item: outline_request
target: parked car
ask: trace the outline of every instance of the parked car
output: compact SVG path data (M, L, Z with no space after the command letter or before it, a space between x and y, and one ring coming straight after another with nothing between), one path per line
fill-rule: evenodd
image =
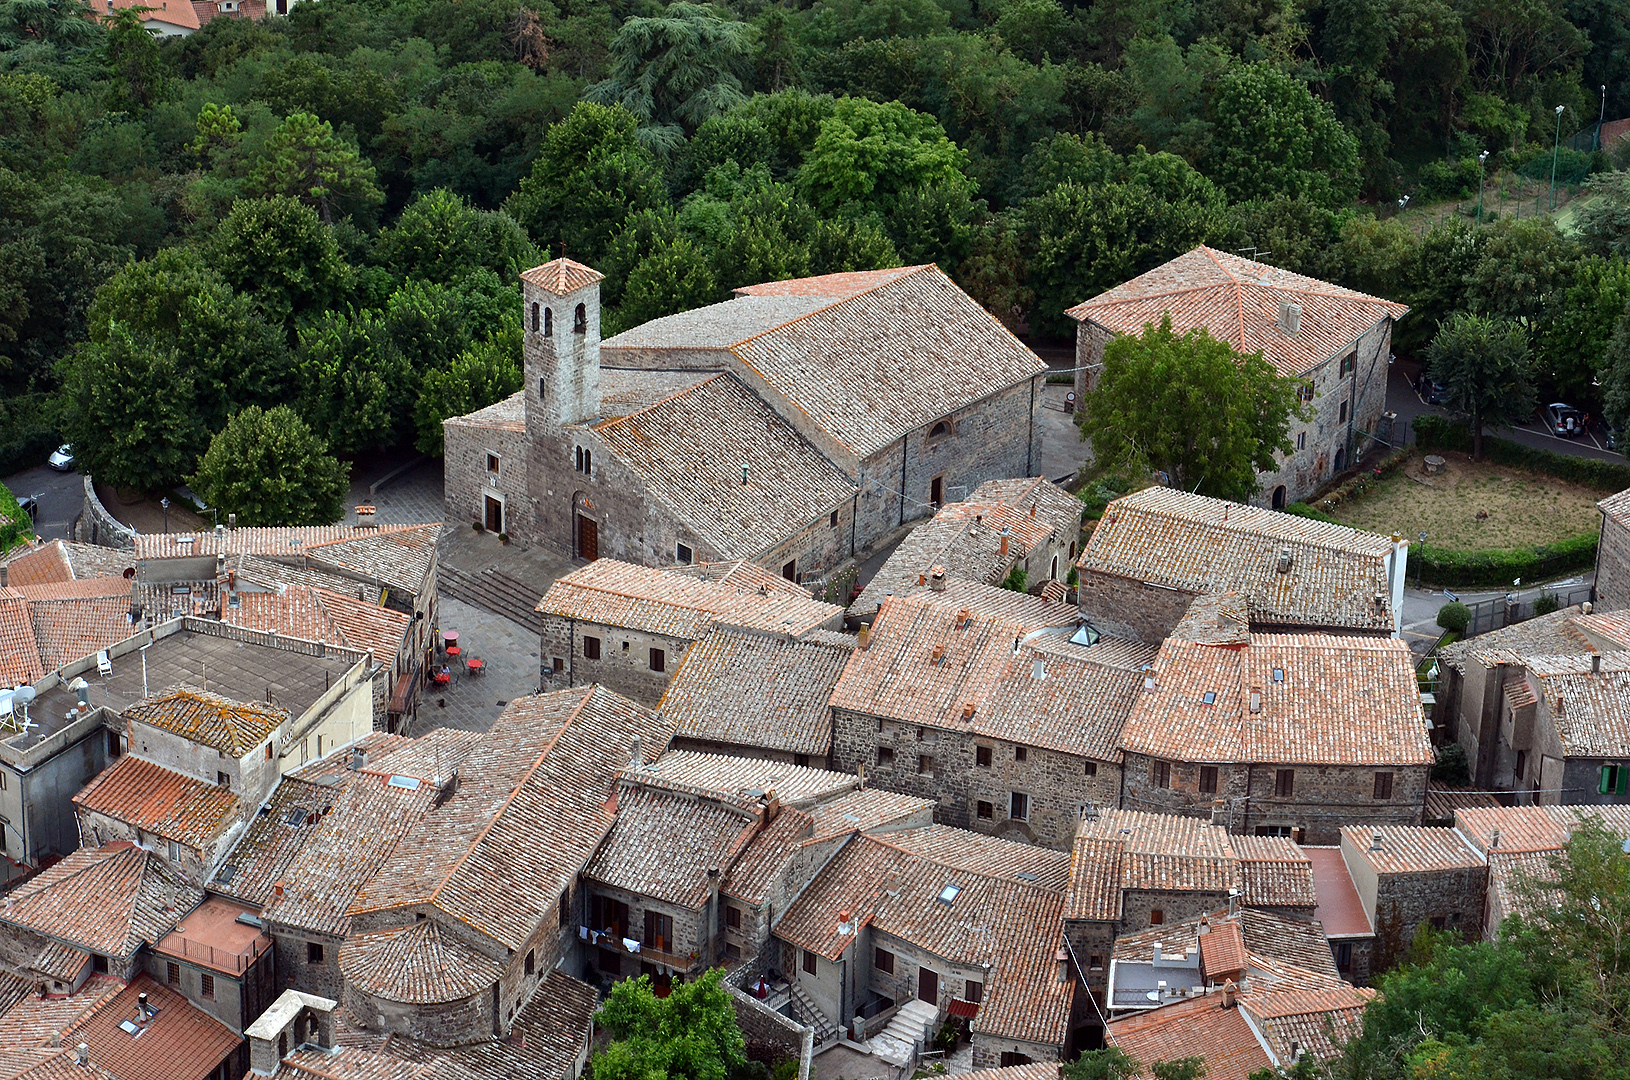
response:
M1419 393L1423 401L1428 404L1442 406L1447 404L1447 394L1445 389L1442 385L1431 380L1424 375L1420 378Z
M1545 406L1542 413L1548 432L1555 436L1571 438L1577 437L1583 433L1583 417L1580 411L1565 403L1557 402Z
M1611 451L1617 449L1618 437L1619 432L1617 428L1611 425L1605 423L1602 425L1604 444L1606 449Z
M62 444L48 459L48 465L55 470L66 472L73 470L75 462L72 446L68 444Z
M22 510L27 513L31 520L37 520L38 512L38 506L36 498L31 495L26 495L17 498L17 501Z

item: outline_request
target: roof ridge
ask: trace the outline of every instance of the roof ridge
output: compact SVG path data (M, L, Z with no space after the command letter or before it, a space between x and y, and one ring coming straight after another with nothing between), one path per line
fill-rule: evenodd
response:
M904 273L872 286L836 298L809 311L726 346L726 351L736 354L739 360L762 377L737 350L743 346L769 334L813 317L851 300L870 295L907 278L936 264L928 263L907 267L882 269L902 269Z
M858 836L909 857L950 872L971 874L987 881L992 881L1027 889L1033 889L1051 895L1063 896L1066 890L1053 889L1039 884L1020 881L1001 875L950 864L943 859L917 852L879 836L857 831Z
M587 425L592 430L599 432L613 427L623 422L646 414L659 406L675 400L731 373L724 371L714 371L692 384L662 398L652 402L633 412Z

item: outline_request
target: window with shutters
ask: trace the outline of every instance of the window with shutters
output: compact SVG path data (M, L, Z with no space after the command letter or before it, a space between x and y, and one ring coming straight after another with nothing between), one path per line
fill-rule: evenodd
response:
M1010 819L1017 821L1027 821L1029 814L1029 798L1027 794L1022 792L1011 792L1010 797Z
M649 662L650 670L660 673L665 672L666 659L665 658L665 650L652 647L649 651Z
M1163 925L1165 921L1163 909L1151 909L1149 919L1150 926Z
M988 768L992 766L992 748L987 746L976 746L976 766Z
M803 971L812 976L818 976L819 972L819 963L817 955L813 952L807 949L803 951L802 966Z
M1218 788L1218 768L1214 766L1201 766L1199 772L1199 792L1204 793L1216 793Z
M1380 800L1391 799L1393 786L1393 772L1377 772L1374 777L1374 798Z
M1278 798L1291 798L1294 793L1294 770L1288 769L1276 770L1275 776L1274 795Z
M891 974L895 972L895 955L887 950L876 948L874 958L874 967L882 972Z
M688 565L692 563L694 556L692 548L681 543L676 545L676 561L681 564Z
M992 803L988 801L978 801L976 805L976 814L979 819L984 820L989 820L993 819L994 813L994 808Z
M982 982L974 981L966 981L964 987L964 992L963 999L971 1003L981 1003L983 996L983 986Z
M594 636L585 636L583 640L583 654L586 659L597 660L601 659L601 639Z
M1162 761L1156 761L1151 764L1150 782L1152 786L1158 788L1170 788L1170 764Z
M741 925L741 910L735 906L727 905L725 909L726 919L726 926L730 929L739 929Z
M1601 765L1599 783L1599 794L1627 794L1627 779L1630 779L1630 767L1623 764Z

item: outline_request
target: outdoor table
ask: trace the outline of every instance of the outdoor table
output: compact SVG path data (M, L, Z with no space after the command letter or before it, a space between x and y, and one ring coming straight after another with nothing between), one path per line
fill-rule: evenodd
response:
M465 662L467 672L473 675L480 675L484 669L484 660L473 657Z

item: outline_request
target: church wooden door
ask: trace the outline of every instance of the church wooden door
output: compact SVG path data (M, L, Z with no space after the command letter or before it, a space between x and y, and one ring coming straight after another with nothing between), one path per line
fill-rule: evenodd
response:
M589 561L595 561L598 557L598 530L596 522L586 517L579 515L578 520L578 554L580 558Z

